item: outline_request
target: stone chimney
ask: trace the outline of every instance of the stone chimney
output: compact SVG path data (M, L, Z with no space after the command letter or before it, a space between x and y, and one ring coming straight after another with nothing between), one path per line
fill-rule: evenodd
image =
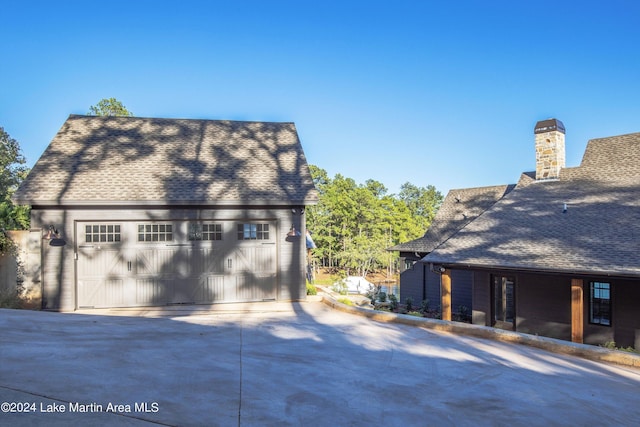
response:
M536 180L558 179L560 174L560 169L565 167L565 129L563 124L560 120L554 119L549 119L537 122L534 130L535 138L536 162Z

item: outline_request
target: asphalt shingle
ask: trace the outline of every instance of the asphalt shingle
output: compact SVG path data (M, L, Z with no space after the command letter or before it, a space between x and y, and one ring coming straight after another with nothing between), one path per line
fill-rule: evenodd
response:
M13 198L20 203L35 205L71 205L156 204L160 205L247 204L309 204L317 201L317 195L294 123L255 122L122 117L100 117L71 115L51 142Z
M580 167L563 169L559 180L530 182L526 185L520 185L485 212L427 255L423 261L466 267L487 267L539 271L567 272L589 274L594 273L638 277L640 273L640 133L590 140Z
M502 185L496 186L449 190L431 225L423 237L387 249L394 251L428 253L459 230L468 224L493 205L501 198L513 189L514 185Z

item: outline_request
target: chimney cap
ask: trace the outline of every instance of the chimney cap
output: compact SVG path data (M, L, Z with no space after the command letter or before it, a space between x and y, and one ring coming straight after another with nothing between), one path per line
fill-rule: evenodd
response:
M548 119L537 122L534 130L534 134L547 133L547 132L558 131L564 134L565 130L564 124L560 120L554 119Z

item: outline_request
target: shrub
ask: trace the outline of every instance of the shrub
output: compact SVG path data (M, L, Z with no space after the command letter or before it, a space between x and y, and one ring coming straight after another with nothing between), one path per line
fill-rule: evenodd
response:
M604 344L600 346L611 350L617 350L629 352L634 353L638 353L638 352L635 348L631 346L627 347L617 347L615 342L613 341L609 341Z
M413 311L413 307L412 302L413 304L413 300L411 297L407 297L405 301L406 310L409 311L407 312Z
M308 282L306 284L306 294L309 295L317 295L317 288L312 284Z
M336 282L331 287L333 291L340 294L341 295L347 295L348 293L348 287L344 280L341 280Z
M386 303L387 295L386 293L381 291L381 292L378 293L378 300L384 303L385 301Z
M389 294L390 307L392 311L396 311L398 308L398 300L395 294L391 294L390 296Z
M428 299L424 299L421 303L421 307L420 311L423 313L427 313L429 310L429 306L430 302Z
M454 313L452 317L454 321L456 321L470 323L472 319L468 307L462 305L458 307L458 312Z
M380 290L380 286L374 286L373 288L369 289L365 295L365 296L371 300L371 304L375 306L375 302L379 295Z
M19 309L24 307L24 301L19 292L0 291L0 308Z

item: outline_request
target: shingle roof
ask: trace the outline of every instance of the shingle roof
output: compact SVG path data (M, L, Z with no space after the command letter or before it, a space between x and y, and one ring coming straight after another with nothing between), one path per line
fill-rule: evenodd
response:
M294 123L284 123L121 117L100 117L71 115L51 142L13 198L19 203L35 205L62 205L141 204L177 205L196 204L306 204L315 203L317 195Z
M621 276L640 276L640 133L590 140L580 167L563 169L559 180L534 182L518 187L487 211L425 257L424 261L454 266L502 268L520 270L576 273L581 274L605 274ZM565 202L568 210L562 213Z
M459 230L479 216L483 212L492 206L501 198L513 189L514 185L495 186L450 190L445 198L428 230L423 237L389 248L390 251L428 253Z

